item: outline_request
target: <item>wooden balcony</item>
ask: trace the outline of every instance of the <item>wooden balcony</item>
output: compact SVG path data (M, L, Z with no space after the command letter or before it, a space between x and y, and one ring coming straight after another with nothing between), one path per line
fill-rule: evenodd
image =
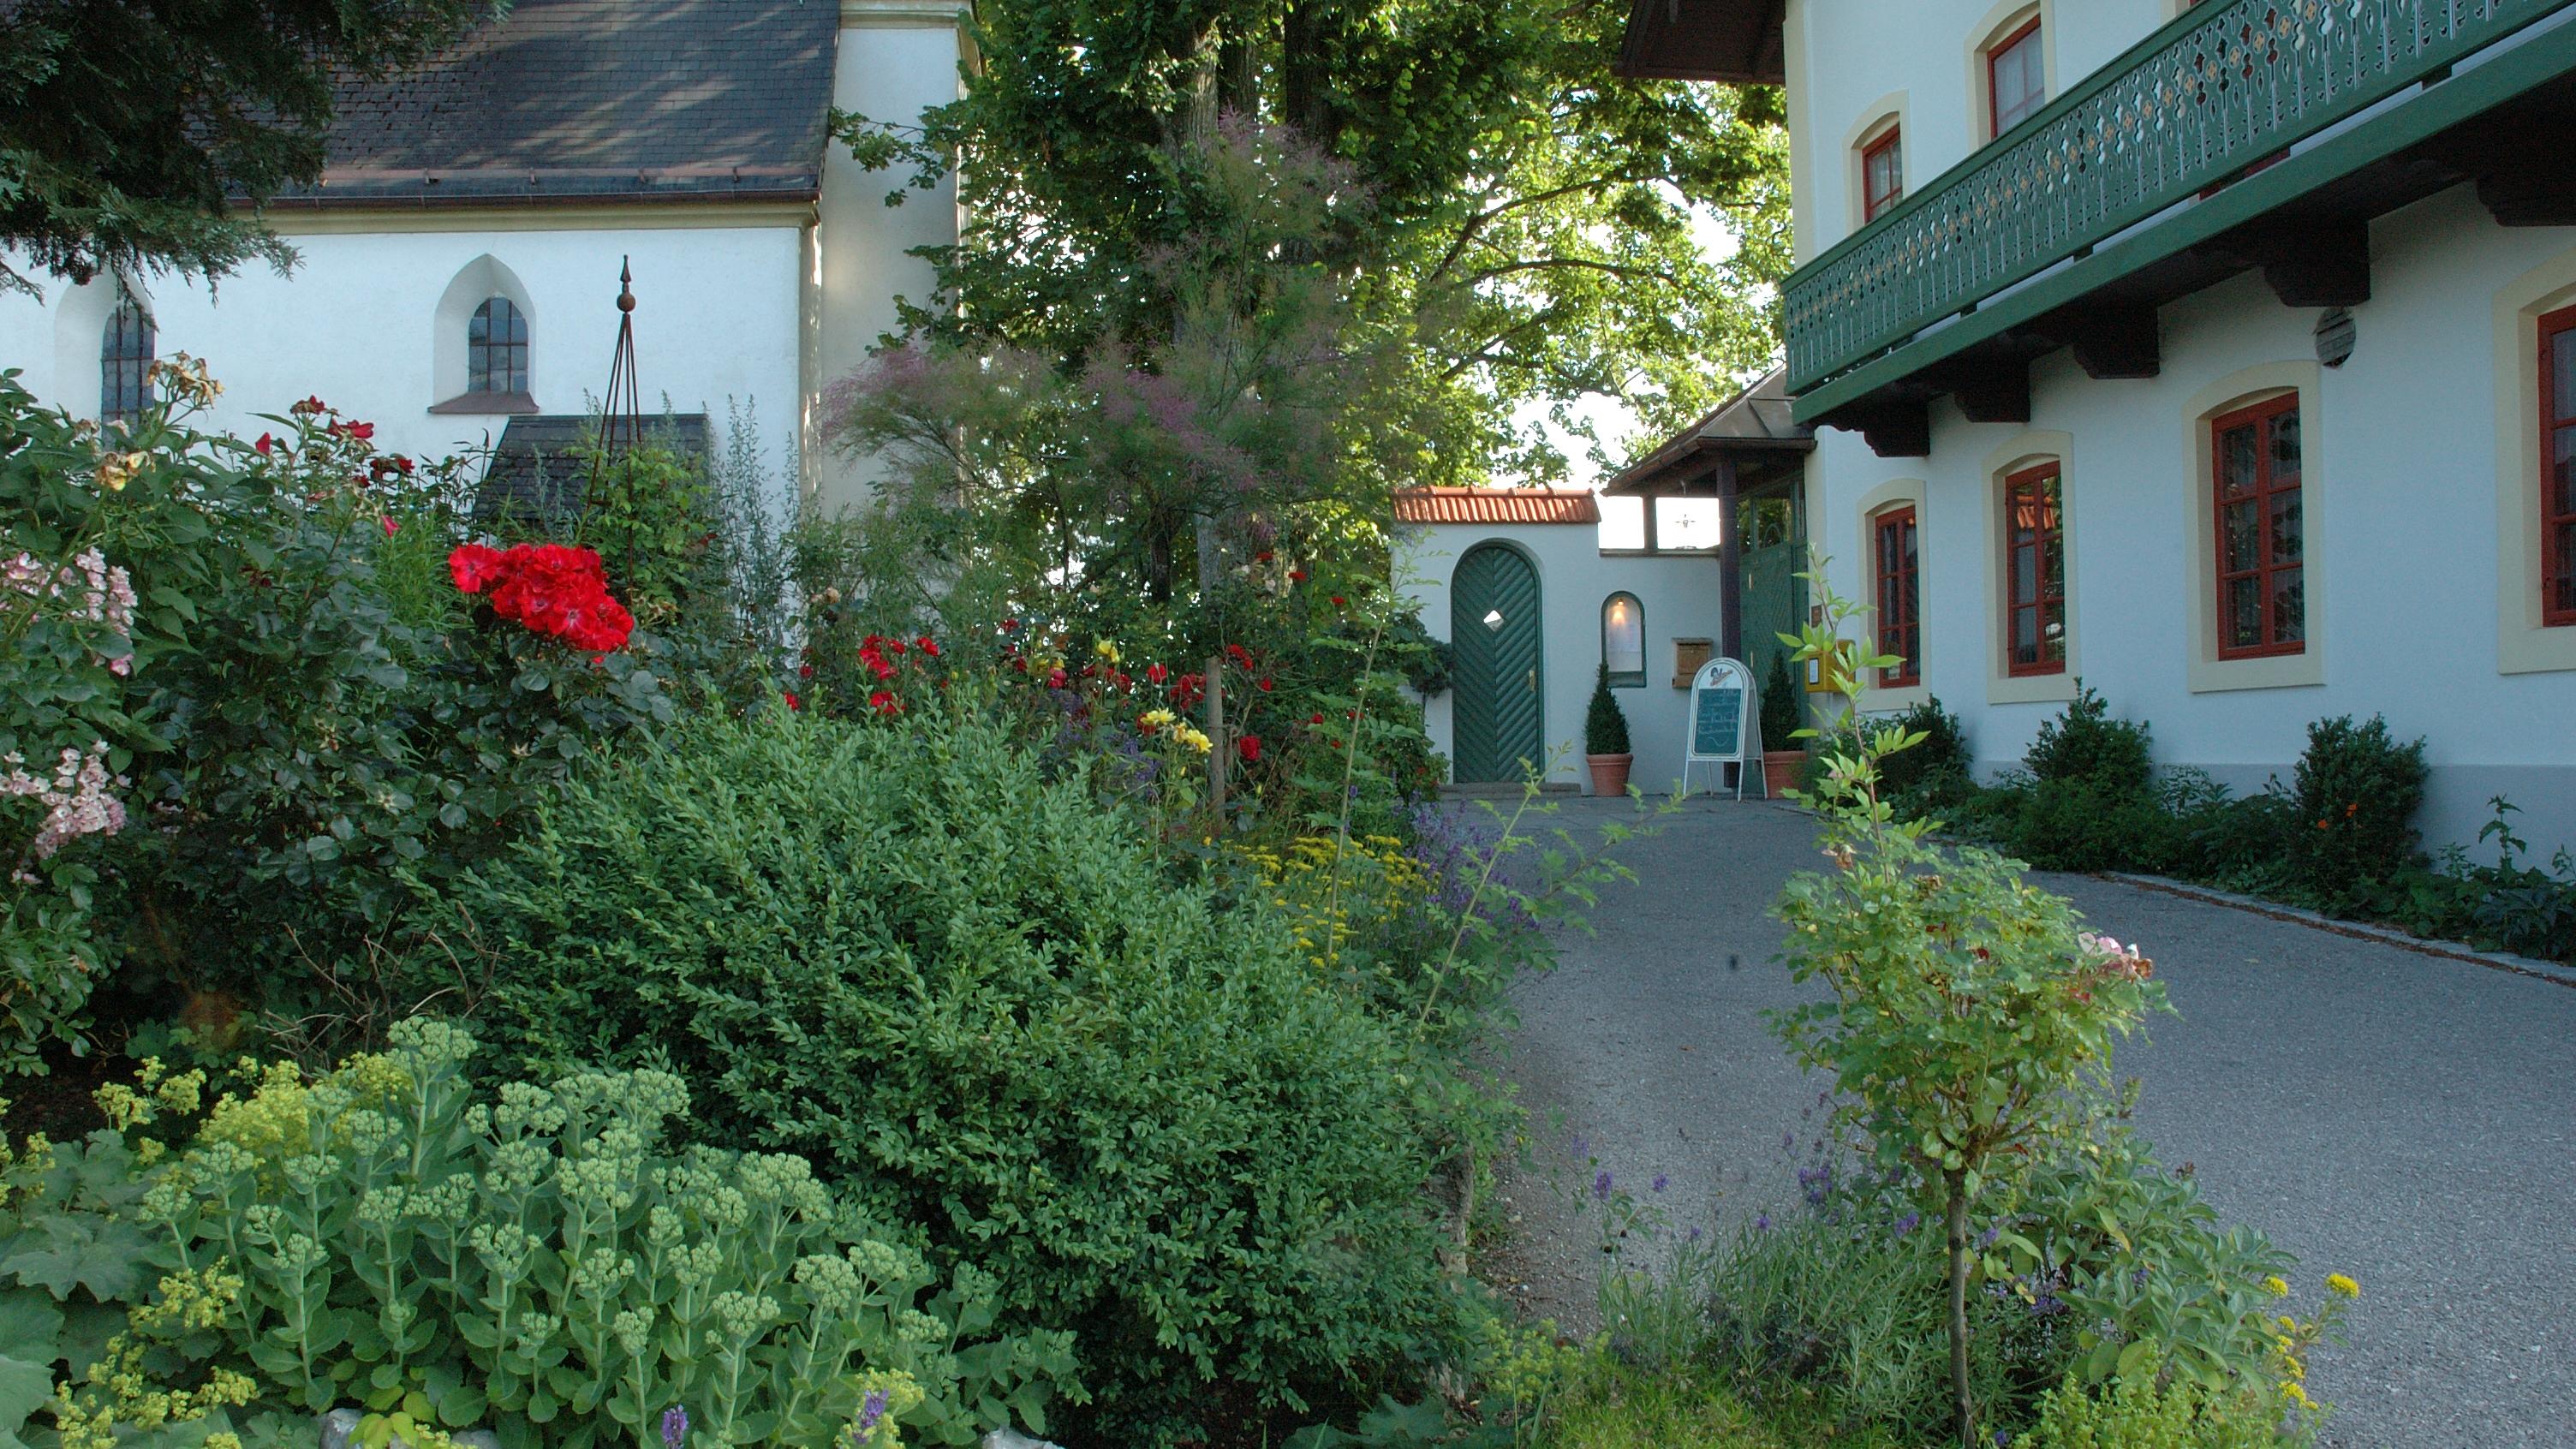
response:
M2026 416L2028 359L2065 345L2094 376L2151 376L2157 367L2154 306L2212 281L2259 265L2288 305L2345 305L2368 297L2367 220L2446 185L2474 179L2501 221L2562 223L2576 216L2576 172L2552 137L2576 110L2576 23L2527 32L2576 0L2208 0L2150 36L2009 132L1790 276L1783 287L1789 381L1800 421L1866 428L1882 452L1917 454L1926 446L1923 404L1954 391L1971 418Z

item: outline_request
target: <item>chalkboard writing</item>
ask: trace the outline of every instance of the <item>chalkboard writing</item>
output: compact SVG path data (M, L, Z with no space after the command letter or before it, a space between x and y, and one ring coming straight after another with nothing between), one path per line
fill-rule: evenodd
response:
M1693 735L1692 753L1703 758L1741 759L1743 752L1740 739L1746 694L1740 685L1730 680L1716 686L1697 690L1694 695L1696 706Z

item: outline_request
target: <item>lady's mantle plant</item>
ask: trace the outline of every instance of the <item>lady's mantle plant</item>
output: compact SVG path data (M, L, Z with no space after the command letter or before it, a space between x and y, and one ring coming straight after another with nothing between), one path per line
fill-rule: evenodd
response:
M667 1149L663 1125L689 1108L682 1083L665 1072L577 1073L545 1087L512 1081L481 1102L463 1074L475 1043L455 1027L418 1019L394 1027L394 1048L309 1083L281 1063L247 1099L225 1097L181 1156L105 1133L55 1177L63 1190L35 1187L12 1214L39 1239L86 1215L72 1197L80 1182L162 1159L101 1240L153 1244L139 1255L173 1281L218 1276L234 1291L185 1358L262 1385L251 1408L298 1417L349 1402L426 1431L488 1425L512 1449L661 1444L666 1423L686 1424L691 1444L888 1447L904 1440L956 1444L1010 1421L1043 1432L1050 1392L1070 1380L1070 1339L1056 1332L984 1339L996 1315L992 1279L967 1267L943 1288L911 1247L873 1232L795 1156ZM174 1104L168 1081L111 1093L101 1099L121 1127L144 1127Z
M2008 1230L1974 1241L1979 1211L2004 1198L2035 1148L2079 1131L2110 1086L2111 1047L2165 1002L2149 961L2134 948L2084 930L2068 903L2024 882L2014 864L1987 850L1934 846L1926 821L1899 821L1878 790L1878 761L1923 739L1899 726L1866 724L1859 713L1870 672L1898 661L1858 655L1837 637L1860 606L1833 597L1820 568L1812 576L1825 616L1795 640L1799 659L1819 661L1832 690L1851 702L1830 733L1822 789L1810 798L1824 822L1823 852L1834 868L1793 877L1775 910L1790 929L1784 955L1797 981L1824 984L1829 999L1778 1014L1773 1024L1803 1065L1833 1069L1882 1168L1911 1171L1923 1212L1945 1224L1955 1424L1963 1449L1979 1443L1969 1380L1967 1296L1972 1276L2003 1271L2011 1252L2035 1258L2037 1245Z

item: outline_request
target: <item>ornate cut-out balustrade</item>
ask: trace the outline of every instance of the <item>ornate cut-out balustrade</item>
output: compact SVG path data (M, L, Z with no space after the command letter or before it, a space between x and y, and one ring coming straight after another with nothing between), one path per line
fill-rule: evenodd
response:
M2446 73L2446 68L2576 0L2207 0L1787 279L1784 298L1790 388L1802 393L1951 316L2368 108Z

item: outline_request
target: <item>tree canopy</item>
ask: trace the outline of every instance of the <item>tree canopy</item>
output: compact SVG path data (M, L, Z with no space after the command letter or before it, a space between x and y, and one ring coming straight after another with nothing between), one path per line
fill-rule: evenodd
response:
M117 268L163 269L216 278L256 256L284 265L292 253L248 213L285 186L319 177L337 81L378 76L416 63L501 7L497 0L17 0L0 6L0 243L43 271L80 281ZM31 288L31 280L0 261L0 287Z
M1405 359L1395 380L1424 426L1406 481L1553 481L1568 469L1561 447L1526 420L1536 406L1553 410L1563 434L1588 435L1574 407L1588 395L1621 399L1655 433L1685 425L1775 352L1770 287L1786 265L1786 145L1776 91L1612 79L1624 5L1589 0L985 0L970 21L981 64L962 100L931 115L917 138L856 117L841 126L867 159L955 160L969 222L958 244L939 253L947 308L914 315L936 332L1058 353L1075 366L1100 339L1160 335L1174 311L1155 259L1206 233L1229 188L1209 184L1188 142L1221 114L1287 130L1345 167L1367 202L1295 260L1331 269L1359 326ZM1732 257L1707 256L1700 242L1710 229L1732 235Z

